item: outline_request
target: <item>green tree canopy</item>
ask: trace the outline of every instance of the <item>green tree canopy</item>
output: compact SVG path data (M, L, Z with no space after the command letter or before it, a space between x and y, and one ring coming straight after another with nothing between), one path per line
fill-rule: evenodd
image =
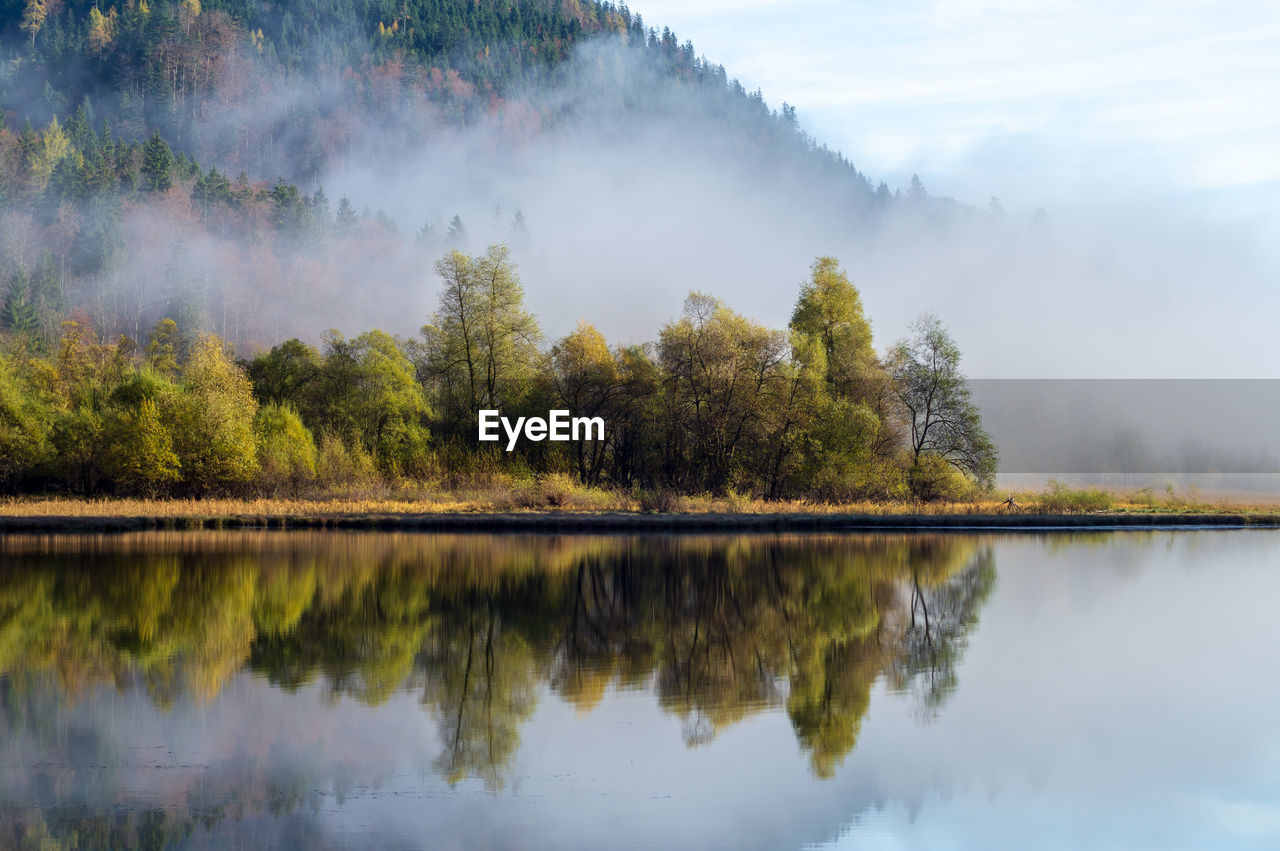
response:
M326 333L324 360L310 405L318 411L319 427L340 436L348 442L357 442L381 460L386 467L403 471L421 464L428 437L426 422L430 409L416 378L414 365L396 339L382 331L370 331L348 340L335 330Z
M425 342L425 369L427 381L438 391L447 425L459 432L473 422L479 409L511 409L520 406L541 363L537 346L542 336L535 317L525 309L523 288L506 246L497 243L476 259L454 249L435 266L444 284L440 294L440 307L422 331Z
M693 292L685 301L684 316L660 330L657 356L664 375L665 402L676 430L670 435L668 464L673 476L683 476L686 483L720 492L735 484L733 478L754 447L767 439L767 412L785 391L785 380L780 369L787 355L786 338L730 310L716 298Z
M165 192L172 186L173 171L175 160L169 145L157 131L152 134L143 149L143 153L141 171L146 189L151 192Z
M249 482L258 471L258 453L253 425L258 408L248 377L227 353L221 340L214 335L203 335L194 342L181 373L182 395L175 399L172 414L174 447L180 461L184 483L197 491Z
M864 315L860 295L834 257L824 256L815 260L811 268L811 277L802 287L790 324L795 331L816 338L826 354L826 378L835 396L862 401L866 394L862 385L879 373L879 362L873 349L871 327Z

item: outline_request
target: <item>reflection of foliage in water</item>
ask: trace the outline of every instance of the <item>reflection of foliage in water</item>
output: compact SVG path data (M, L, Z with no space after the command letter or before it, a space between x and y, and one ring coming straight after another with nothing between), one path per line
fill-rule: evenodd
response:
M991 551L986 549L976 557L968 569L942 583L924 583L913 573L910 594L910 620L897 632L896 651L887 668L889 684L898 691L914 691L925 718L932 719L956 685L956 663L966 646L968 633L976 626L979 610L994 586L996 572Z
M609 687L653 687L663 708L681 718L687 744L698 745L748 714L773 706L784 707L816 775L829 776L854 747L874 682L883 674L891 688L916 692L926 716L935 712L955 683L956 660L995 580L990 548L981 538L961 535L668 537L435 536L303 533L157 533L113 538L10 538L0 542L7 569L0 590L0 662L8 727L29 729L39 713L31 708L52 681L71 700L99 683L143 683L155 704L168 707L180 694L210 701L245 664L287 690L320 681L334 694L378 705L401 687L413 688L435 719L442 747L434 767L452 783L471 777L498 789L519 745L519 726L531 716L541 682L585 713L600 701ZM271 800L293 806L306 797L306 777L272 780Z

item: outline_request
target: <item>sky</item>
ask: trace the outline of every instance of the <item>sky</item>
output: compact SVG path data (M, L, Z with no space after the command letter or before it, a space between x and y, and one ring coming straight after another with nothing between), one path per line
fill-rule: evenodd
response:
M821 141L845 152L865 174L899 188L918 172L930 191L979 205L996 195L1011 216L1075 206L1086 197L1093 204L1188 203L1201 216L1247 229L1265 243L1280 230L1280 31L1280 5L1272 2L1155 2L947 0L872 3L859 0L641 0L632 5L652 25L667 26L752 89L759 87L775 109L785 100L798 108L802 126Z

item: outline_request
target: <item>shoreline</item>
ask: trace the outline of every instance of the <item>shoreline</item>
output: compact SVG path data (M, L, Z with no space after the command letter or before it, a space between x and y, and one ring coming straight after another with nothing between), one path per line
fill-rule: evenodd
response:
M545 512L461 512L378 514L281 514L86 516L58 515L32 516L0 516L0 535L42 533L99 533L188 530L347 530L498 533L555 533L810 532L912 530L1034 531L1187 528L1280 528L1280 514L1204 513L1131 514L1113 513L1083 514L900 514L779 513L662 513L549 511Z

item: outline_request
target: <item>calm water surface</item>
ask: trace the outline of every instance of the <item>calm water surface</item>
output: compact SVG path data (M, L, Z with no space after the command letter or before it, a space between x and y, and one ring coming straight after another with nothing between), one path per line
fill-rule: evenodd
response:
M517 847L918 848L1280 848L1280 630L1280 532L1180 531L1074 534L647 537L401 535L373 533L166 533L105 537L35 536L0 539L0 847L493 848Z

